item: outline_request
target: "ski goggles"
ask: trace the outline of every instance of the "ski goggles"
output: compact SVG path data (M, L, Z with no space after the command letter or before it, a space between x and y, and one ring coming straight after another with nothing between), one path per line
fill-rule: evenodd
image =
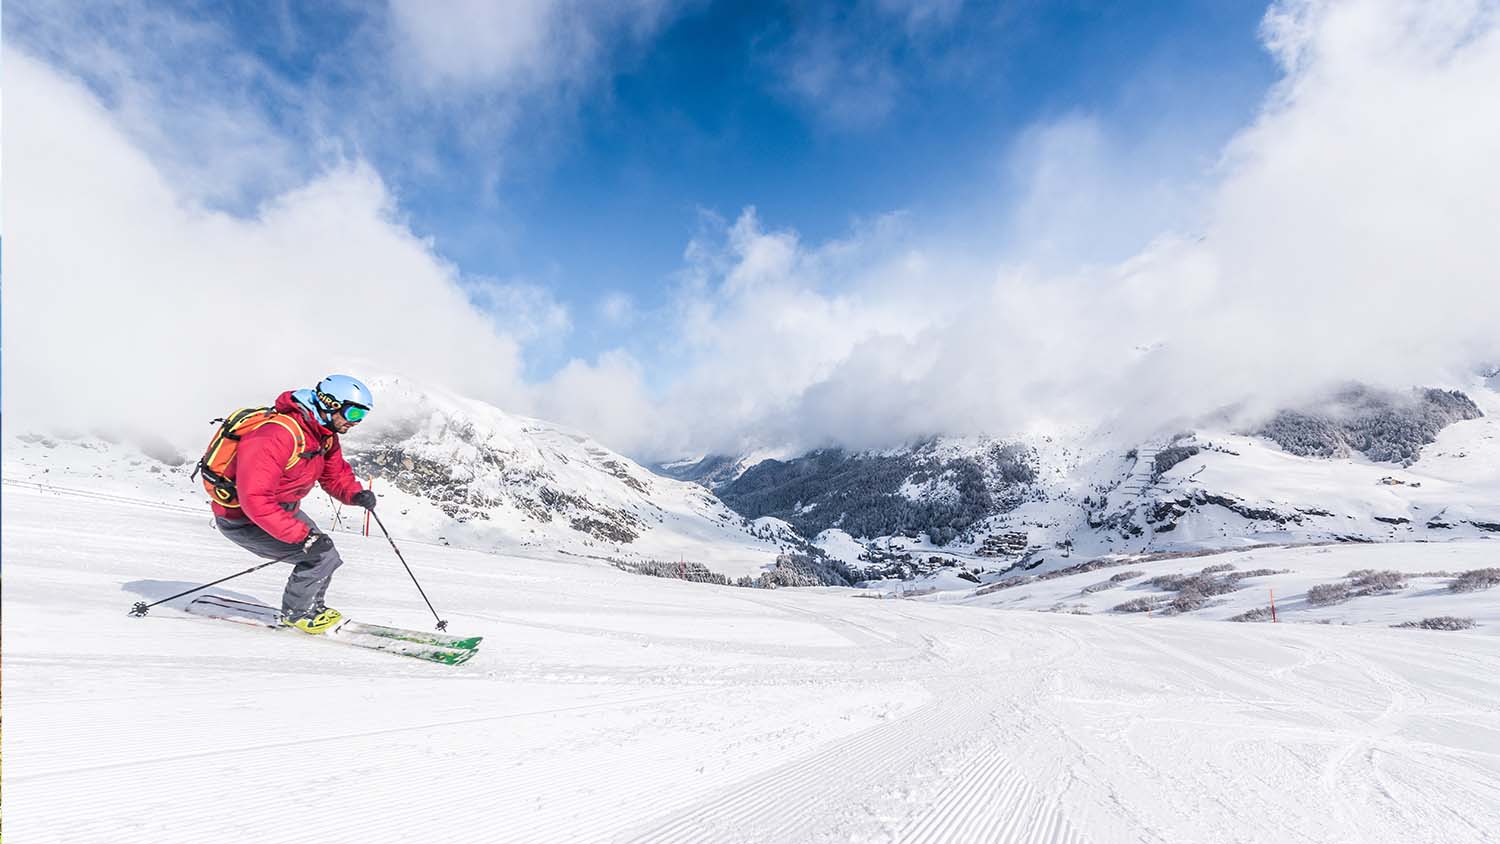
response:
M362 421L369 414L369 409L361 405L350 403L346 403L342 409L342 413L345 419L353 424Z

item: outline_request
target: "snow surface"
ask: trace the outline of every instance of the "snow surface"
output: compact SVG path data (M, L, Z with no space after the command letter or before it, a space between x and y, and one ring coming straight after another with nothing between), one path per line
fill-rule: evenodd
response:
M836 528L830 528L822 531L814 538L812 544L824 551L829 557L842 561L853 566L859 566L863 564L860 559L861 555L865 553L866 549L864 545L856 540L843 530Z
M454 631L487 637L478 657L456 669L188 616L164 606L137 620L127 607L248 566L250 558L213 532L205 509L7 483L3 500L6 626L4 836L13 842L220 841L600 841L1485 841L1500 825L1500 652L1492 635L1313 624L1234 624L1193 619L1073 615L867 598L852 590L749 590L632 576L598 562L543 551L497 556L407 539L392 519L405 555ZM329 599L356 618L425 629L432 621L383 539L337 534L346 561ZM229 583L229 594L274 600L285 572L265 571ZM1414 555L1402 568L1431 569L1433 546L1391 546L1378 553Z

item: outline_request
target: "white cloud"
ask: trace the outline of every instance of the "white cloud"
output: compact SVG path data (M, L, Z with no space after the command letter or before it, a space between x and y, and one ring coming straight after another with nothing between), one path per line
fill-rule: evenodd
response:
M1192 177L1213 162L1196 160L1205 143L1190 128L1179 126L1171 132L1147 131L1131 138L1110 126L1104 117L1081 113L1070 113L1022 131L1005 159L1008 177L1022 188L1005 211L1004 237L1009 255L1055 268L1118 261L1133 254L1158 234L1200 219L1204 185Z
M617 38L638 42L650 36L670 15L672 0L638 0L595 2L584 0L515 0L503 4L485 0L453 0L439 4L405 0L390 0L390 31L396 57L414 83L437 95L459 87L458 94L479 88L520 90L576 84L595 72L603 54Z
M11 168L4 198L7 219L4 331L5 414L13 429L63 426L75 429L148 430L182 443L201 438L205 421L233 407L271 399L279 389L304 386L353 359L450 386L502 404L520 404L519 343L499 331L467 299L454 270L396 218L390 196L378 176L360 163L341 166L267 203L249 220L205 209L166 180L90 93L21 51L6 50L7 157L26 166Z
M493 320L498 331L524 344L539 340L558 341L572 329L572 322L567 307L556 299L548 288L539 285L521 282L502 282L491 279L468 280L464 286L471 302Z
M901 90L900 78L890 55L869 49L865 42L850 32L831 25L823 28L800 32L780 58L783 83L787 92L827 122L841 128L858 128L882 122L894 108Z
M770 39L762 57L772 70L781 93L827 125L840 129L859 129L880 123L890 116L906 92L911 76L932 71L938 62L928 63L926 52L938 37L953 30L963 4L961 0L867 0L841 7L813 5L797 11L789 33L781 40Z
M676 10L676 0L546 0L358 3L325 4L298 14L281 9L272 33L236 31L229 17L142 0L77 0L67 3L30 2L6 6L5 46L22 48L45 64L78 77L101 97L119 127L147 154L177 191L243 214L268 197L293 188L348 157L378 161L393 184L456 186L477 192L479 201L495 204L508 169L522 156L532 168L544 162L584 94L593 92L613 67L649 42ZM299 41L298 17L319 16L318 43Z
M641 366L629 353L622 350L612 350L603 354L592 364L578 359L572 360L546 382L535 386L533 399L537 414L545 418L563 422L615 447L642 448L661 437L659 409L649 397Z
M903 18L907 30L915 32L930 28L940 28L953 24L964 4L964 0L877 0L876 5L882 12L893 17Z
M606 322L615 326L629 326L636 318L636 306L632 296L618 291L605 294L599 301L598 308L600 317Z
M210 19L135 0L90 0L71 4L27 3L7 5L5 16L6 52L19 49L82 80L108 105L113 123L137 146L146 150L178 191L221 207L249 208L259 199L298 186L319 168L319 160L336 152L338 144L302 120L314 106L306 96L233 42L228 33ZM265 105L274 99L279 120Z

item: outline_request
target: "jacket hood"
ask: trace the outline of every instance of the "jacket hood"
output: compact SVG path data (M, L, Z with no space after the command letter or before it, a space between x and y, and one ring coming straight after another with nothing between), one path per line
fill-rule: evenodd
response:
M275 410L299 420L303 427L320 440L326 440L335 435L333 431L323 425L310 410L297 399L294 391L286 391L279 395L274 404Z

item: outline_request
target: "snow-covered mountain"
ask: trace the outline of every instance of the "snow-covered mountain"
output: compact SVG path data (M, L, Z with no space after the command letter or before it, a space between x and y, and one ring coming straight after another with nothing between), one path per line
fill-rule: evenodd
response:
M521 553L530 547L616 561L690 561L732 576L756 575L772 564L785 543L737 515L701 486L661 477L576 431L508 413L485 403L395 376L368 379L377 397L377 412L343 440L346 456L362 479L372 478L387 527L404 536L475 549ZM190 479L200 445L141 444L94 435L66 438L44 432L7 434L3 474L8 483L29 483L208 509L200 487ZM316 490L303 505L321 523L352 530L363 523L358 511L337 505Z
M763 460L717 488L719 496L746 517L782 519L826 552L873 577L930 577L981 581L1011 567L1050 570L1085 555L1228 547L1267 542L1367 542L1469 538L1500 533L1500 394L1482 383L1457 391L1421 390L1408 395L1349 388L1317 408L1282 412L1248 434L1211 421L1192 432L1168 432L1144 442L1124 441L1105 430L1052 431L1009 437L941 438L906 448L877 452L816 451L793 460Z

